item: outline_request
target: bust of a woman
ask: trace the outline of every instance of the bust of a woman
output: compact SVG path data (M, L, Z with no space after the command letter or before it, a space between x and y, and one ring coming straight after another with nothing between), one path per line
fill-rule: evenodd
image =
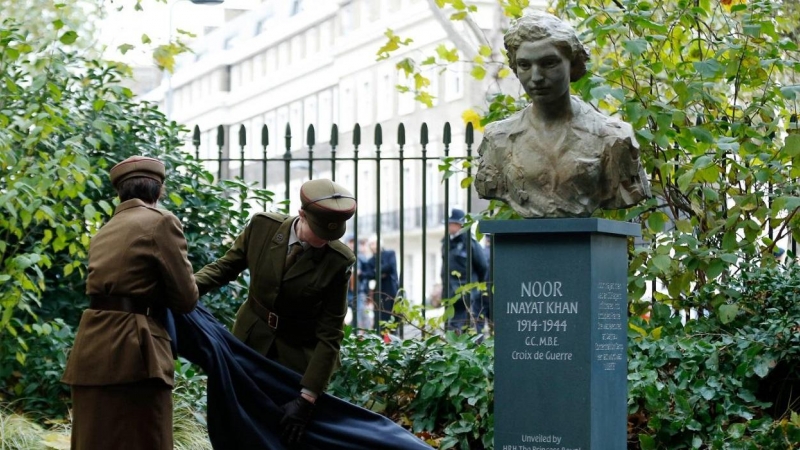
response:
M571 26L550 14L539 12L522 17L513 23L504 38L511 67L531 100L531 104L506 119L487 125L478 151L479 161L475 184L481 198L503 200L522 216L530 218L559 217L588 217L597 209L616 209L631 206L650 196L649 184L639 159L639 148L629 124L602 114L589 104L570 94L570 82L585 76L588 53Z

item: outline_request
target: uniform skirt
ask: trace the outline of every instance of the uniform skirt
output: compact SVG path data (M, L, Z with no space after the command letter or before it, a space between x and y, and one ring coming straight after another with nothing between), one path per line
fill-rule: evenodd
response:
M93 450L104 449L127 450L173 450L172 400L171 388L160 380L146 380L136 383L106 386L72 386L72 398L73 402L71 446L72 450Z

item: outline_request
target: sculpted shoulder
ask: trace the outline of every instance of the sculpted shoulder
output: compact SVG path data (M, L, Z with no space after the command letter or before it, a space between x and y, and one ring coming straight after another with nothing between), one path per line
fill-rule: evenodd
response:
M504 119L490 123L484 129L484 138L490 137L495 138L502 136L506 136L520 131L521 124L525 113L529 107L524 108L526 109L521 110Z
M576 113L573 121L576 127L586 132L588 132L602 138L615 138L624 139L629 138L633 139L633 130L631 125L614 117L608 116L595 109L593 106L573 96Z

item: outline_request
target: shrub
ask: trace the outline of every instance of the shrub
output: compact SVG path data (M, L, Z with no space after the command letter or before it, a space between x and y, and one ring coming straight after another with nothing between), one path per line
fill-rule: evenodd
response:
M467 333L459 335L450 332L443 334L432 334L435 330L426 327L423 331L427 338L385 341L382 337L373 333L358 335L348 328L341 352L342 366L335 374L329 389L331 394L384 415L406 426L417 435L442 449L455 448L467 449L480 448L492 448L493 432L493 340Z
M181 219L189 246L189 256L196 270L221 255L249 217L251 204L269 202L269 194L238 181L214 184L214 177L197 161L179 149L185 129L164 117L154 105L134 100L131 92L120 84L126 73L113 63L95 61L58 49L58 42L32 40L11 21L0 23L0 68L5 84L0 93L0 280L0 400L14 401L14 407L36 416L66 417L66 388L57 383L67 348L71 343L71 329L77 327L82 310L89 304L84 292L90 238L113 213L116 198L107 176L109 168L134 153L163 159L168 169L166 185L168 196L162 204ZM247 291L242 283L237 283L204 296L203 301L223 322L230 322Z
M725 449L793 449L800 441L800 418L796 413L800 408L800 312L800 270L796 266L763 268L747 266L729 284L725 292L730 298L728 311L731 316L703 315L684 324L677 312L662 304L654 304L649 323L639 318L632 319L629 334L629 448L654 449L706 448ZM695 295L702 296L718 294L702 290Z

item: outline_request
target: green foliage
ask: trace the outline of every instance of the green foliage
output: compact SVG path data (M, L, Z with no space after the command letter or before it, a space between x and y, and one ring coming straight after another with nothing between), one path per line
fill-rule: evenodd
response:
M103 16L102 0L76 0L64 1L42 0L0 0L0 9L3 13L3 19L13 18L20 28L34 40L46 40L54 43L58 41L65 45L91 51L97 34L96 24Z
M179 358L175 362L175 382L173 392L173 402L176 410L180 409L193 417L195 421L203 426L207 425L205 412L207 408L207 398L206 394L207 382L207 376L202 373L194 366L183 358Z
M49 322L28 324L19 318L15 318L11 321L16 323L20 329L29 331L16 337L10 333L0 334L0 348L17 350L0 353L0 378L5 386L0 385L0 402L15 399L15 404L20 409L40 420L48 419L52 421L65 415L63 399L69 397L69 388L60 382L68 352L74 342L74 331L59 318Z
M88 305L84 291L89 239L112 214L117 200L108 178L109 168L134 153L162 158L168 168L166 188L168 194L161 204L181 219L189 246L189 257L196 270L220 256L245 223L255 206L269 201L269 194L237 181L217 185L203 165L179 149L185 129L165 118L154 105L133 101L131 92L118 84L123 75L117 65L82 58L76 54L54 50L50 41L33 41L10 21L0 27L0 104L0 230L0 364L0 398L15 399L18 408L52 417L65 416L64 387L57 382L71 338L71 329L77 326L82 310ZM244 295L244 283L235 283L202 299L224 322L230 322Z
M668 294L657 298L678 307L696 306L713 311L726 300L724 292L702 298L703 305L686 305L690 288L721 282L735 270L740 261L769 258L776 241L790 235L798 238L797 159L792 137L786 139L786 127L791 115L798 111L783 88L800 68L796 43L786 38L788 21L777 12L778 4L768 1L728 2L656 2L629 0L608 5L602 2L585 2L580 5L561 3L558 11L578 21L584 42L593 42L591 74L574 86L578 95L632 124L642 149L642 159L651 178L655 198L629 211L605 213L608 218L641 220L650 248L638 250L630 266L634 276L628 289L634 298L644 295L646 282L657 279L667 287ZM768 228L776 231L771 239L766 237Z
M468 333L457 335L451 332L441 335L429 325L437 326L432 322L428 324L419 323L426 338L384 341L380 336L373 334L357 335L348 330L342 346L342 367L336 372L329 388L331 394L385 415L408 427L413 432L433 445L443 449L456 448L461 449L492 448L493 434L493 341ZM411 318L422 315L417 311Z
M652 449L706 448L723 449L793 449L800 441L800 420L796 412L800 407L799 382L800 366L800 304L796 301L800 290L800 269L796 266L763 269L749 266L729 284L731 290L737 292L738 311L732 321L724 323L716 315L702 316L683 325L680 316L663 303L654 305L649 324L640 318L632 319L629 335L629 423L631 448ZM707 292L697 292L698 297L707 296Z

